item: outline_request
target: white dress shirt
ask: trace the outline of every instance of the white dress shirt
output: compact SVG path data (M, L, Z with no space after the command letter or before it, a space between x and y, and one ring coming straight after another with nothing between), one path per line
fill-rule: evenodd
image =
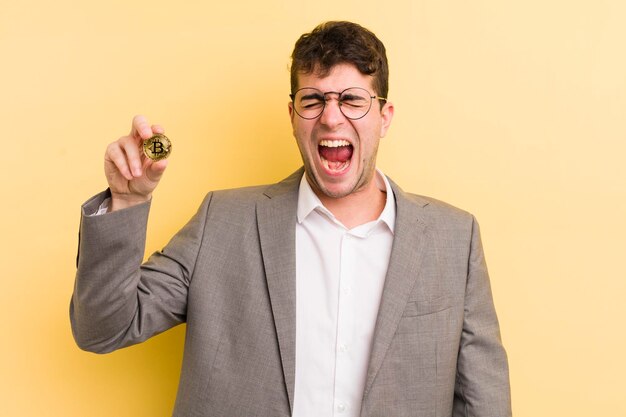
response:
M377 220L358 226L349 230L324 207L303 175L299 191L296 231L296 363L295 372L294 417L359 416L366 379L375 325L392 247L396 208L392 190L384 175L377 170L376 179L379 189L386 190L387 196L385 207Z

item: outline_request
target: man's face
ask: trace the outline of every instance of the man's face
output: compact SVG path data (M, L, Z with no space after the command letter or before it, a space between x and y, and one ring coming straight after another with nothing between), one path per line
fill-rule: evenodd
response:
M359 192L365 192L377 186L372 181L375 169L377 151L380 138L384 137L393 117L393 105L388 102L381 108L378 100L374 99L370 110L365 117L355 120L348 119L340 111L336 94L331 94L322 115L315 119L310 120L304 119L297 115L293 108L293 102L288 105L293 130L304 164L308 180L314 192L321 198L325 196L337 199ZM311 87L324 92L340 92L351 87L359 87L369 91L373 97L378 94L372 87L373 76L361 74L353 64L339 64L332 68L327 76L321 78L315 71L309 74L299 74L298 79L298 88Z

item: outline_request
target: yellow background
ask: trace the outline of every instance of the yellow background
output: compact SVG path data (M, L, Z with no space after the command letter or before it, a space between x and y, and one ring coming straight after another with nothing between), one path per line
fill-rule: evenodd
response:
M626 3L620 0L354 1L177 2L165 1L1 1L0 6L0 70L1 268L0 416L168 416L172 412L185 333L183 325L143 344L103 356L82 352L73 344L68 317L68 304L73 285L80 203L106 186L102 170L105 145L128 132L133 114L141 113L164 126L174 148L167 174L154 196L146 254L162 247L193 213L207 190L271 182L281 179L301 165L287 116L289 54L297 37L323 20L349 19L372 29L386 44L391 65L390 98L397 108L392 128L380 147L379 166L407 190L436 197L473 212L480 220L502 332L510 363L515 416L625 416L626 286L626 117Z

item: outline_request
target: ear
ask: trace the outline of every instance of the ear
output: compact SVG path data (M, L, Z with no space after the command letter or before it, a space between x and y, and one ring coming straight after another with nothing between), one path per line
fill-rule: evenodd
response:
M292 129L293 131L295 128L294 123L294 119L296 114L293 107L293 103L290 101L288 104L288 108L290 120L291 121Z
M293 107L293 103L294 102L290 101L288 103L288 109L290 117L290 118L293 122L294 111Z
M385 136L391 124L392 118L393 120L394 108L393 103L387 101L381 109L381 121L382 119L380 134L381 139Z

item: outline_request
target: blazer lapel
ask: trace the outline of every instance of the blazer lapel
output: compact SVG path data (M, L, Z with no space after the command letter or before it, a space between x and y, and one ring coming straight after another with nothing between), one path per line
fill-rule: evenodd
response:
M295 381L296 306L296 273L295 230L299 183L303 173L302 168L281 182L269 188L265 193L266 198L257 204L257 220L262 253L270 299L278 340L285 382L289 400L290 408L293 409L293 401Z
M424 250L430 239L429 232L423 217L420 213L422 209L428 202L412 195L411 200L397 185L390 180L396 201L396 219L393 244L389 264L378 314L375 326L374 335L364 394L364 399L370 390L376 375L382 364L384 358L393 338L411 292L418 278Z

